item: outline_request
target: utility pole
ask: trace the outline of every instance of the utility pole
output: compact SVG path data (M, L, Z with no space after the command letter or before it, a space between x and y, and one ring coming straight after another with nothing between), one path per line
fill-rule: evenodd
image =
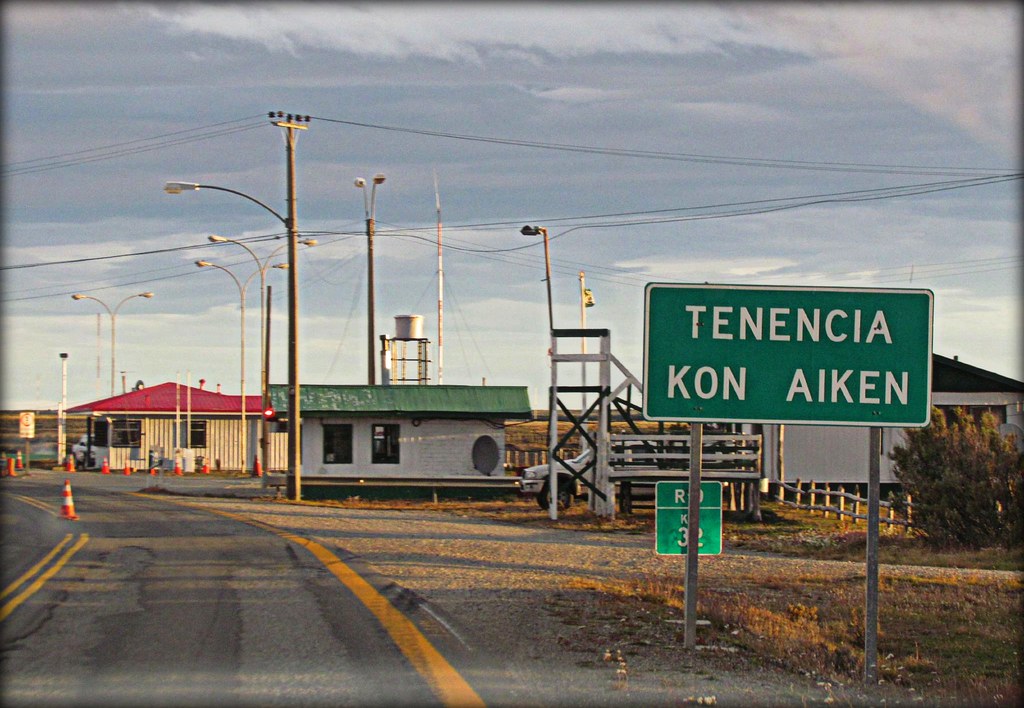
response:
M287 165L287 194L288 214L286 222L288 234L288 287L289 291L288 332L289 347L288 352L288 466L291 499L301 500L301 443L300 428L301 424L298 329L298 288L297 245L298 241L295 166L295 146L297 135L296 131L309 129L307 125L302 125L303 116L284 115L279 111L273 124L285 129ZM310 121L307 115L304 122Z
M441 211L436 170L434 170L434 182L437 220L437 247L438 269L438 350L437 381L438 385L443 384L443 292L444 284L442 250L442 230Z
M61 361L61 402L58 420L58 464L65 463L67 454L66 445L66 438L67 416L66 412L67 404L67 364L68 354L63 352L58 355Z
M374 266L373 243L375 231L375 195L377 187L386 181L385 175L377 172L372 179L372 185L369 195L366 190L366 180L362 177L354 179L354 186L363 191L367 242L368 266L368 337L367 341L368 363L368 383L371 387L376 384L375 358L375 337Z
M586 310L587 304L586 299L585 272L581 269L578 274L580 286L580 326L581 330L586 329ZM581 362L581 386L586 388L586 361ZM585 414L587 410L587 395L585 392L581 394L581 415ZM581 337L581 353L585 355L587 351L586 344L586 336Z

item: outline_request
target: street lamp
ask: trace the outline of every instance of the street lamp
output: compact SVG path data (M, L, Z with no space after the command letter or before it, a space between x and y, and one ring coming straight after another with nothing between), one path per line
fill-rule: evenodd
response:
M247 245L237 240L217 235L209 235L208 240L214 243L232 243L245 249L256 263L260 280L260 316L261 410L266 410L268 403L268 384L266 328L265 318L266 294L265 276L271 259L288 245L283 245L274 250L261 261L255 252ZM268 422L265 417L261 415L261 438L260 442L262 465L265 473L269 473L269 441ZM317 245L317 239L304 239L298 242L308 247ZM278 264L273 267L287 269L287 264ZM264 487L267 481L264 476Z
M248 285L255 273L249 276L243 283L227 268L205 260L195 261L196 266L201 268L210 267L220 270L228 274L236 284L240 297L241 322L240 363L241 415L240 450L240 457L241 471L244 475L247 465L247 410L245 390L245 294Z
M383 183L386 178L384 174L378 173L372 179L372 185L369 196L366 191L366 180L360 177L354 180L355 187L362 190L364 198L364 205L368 251L368 382L372 387L376 382L375 368L374 283L373 242L375 227L375 194L377 186Z
M116 316L118 311L123 304L129 300L138 297L149 299L154 296L154 292L144 292L125 297L112 309L105 303L101 300L93 296L77 293L70 296L74 300L93 300L99 303L108 313L111 319L111 387L110 396L114 396L115 377L116 367L115 345L116 339Z
M288 232L289 296L288 331L289 347L288 396L288 458L290 493L294 500L301 500L301 444L300 431L301 421L300 398L298 326L298 271L296 266L297 236L297 214L295 168L295 145L298 131L308 129L309 116L295 115L272 111L267 115L273 124L286 130L287 190L288 218L283 217L276 211L258 199L237 190L191 182L166 182L164 189L168 194L179 194L187 190L212 189L233 193L257 204L272 214L285 225Z
M553 312L552 299L550 258L548 232L546 227L525 225L519 232L524 235L531 236L542 235L544 244L546 273L548 311L549 319L549 330L553 330Z

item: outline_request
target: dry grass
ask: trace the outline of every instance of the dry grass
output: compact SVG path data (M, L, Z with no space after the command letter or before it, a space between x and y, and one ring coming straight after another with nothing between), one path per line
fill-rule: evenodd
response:
M883 569L880 581L879 675L885 682L913 689L916 696L973 705L1018 705L1024 698L1021 690L1022 624L1024 593L1021 577L901 572L890 576ZM833 572L773 573L769 556L763 571L748 575L711 572L699 590L698 613L711 624L697 635L700 643L728 649L730 661L769 666L849 683L860 681L863 674L864 578L858 572L840 577ZM569 590L592 592L602 599L599 607L589 607L593 622L581 617L579 604L551 608L581 629L599 647L612 639L629 644L681 646L685 594L679 576L652 575L631 580L578 580ZM741 520L738 514L725 513L725 547L804 558L864 561L864 528L768 503L761 524ZM610 533L653 533L653 509L610 520L597 517L581 506L562 512L554 522L532 501L455 502L375 501L352 499L342 502L317 502L349 507L429 509L517 524ZM879 558L884 563L961 568L1021 569L1021 550L989 549L981 552L933 551L912 535L883 534ZM614 635L602 634L595 628L613 626Z

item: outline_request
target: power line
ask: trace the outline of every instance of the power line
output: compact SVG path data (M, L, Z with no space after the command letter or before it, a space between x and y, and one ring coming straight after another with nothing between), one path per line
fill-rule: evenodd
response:
M708 205L583 216L536 219L540 223L560 223L594 219L609 219L605 221L585 221L552 236L551 240L583 228L607 228L715 219L763 214L821 204L879 200L990 185L1024 178L1024 174L993 177L981 177L966 179L924 183L870 189L724 203ZM449 241L449 247L457 251L494 253L519 251L535 247L536 243L504 248L455 245ZM452 225L446 228L453 231L505 228L521 224L522 220L513 222L490 222L474 224ZM704 214L682 214L659 216L679 212L719 210ZM428 231L427 227L401 229L407 232ZM409 234L409 238L420 238L427 240L426 236ZM617 217L646 217L622 220ZM380 235L387 234L388 230L379 230Z
M182 251L216 246L216 243L202 243L196 244L128 253L122 253L62 260L0 266L0 270L15 270L60 265L72 265L95 261L102 261ZM284 234L269 234L243 238L235 240L250 243L262 242L279 238Z
M549 150L648 159L780 169L887 174L946 176L969 176L987 172L989 176L1009 174L1009 170L1002 168L886 164L765 158L651 150L547 142L386 125L317 116L318 121L364 128L465 141ZM12 176L79 165L100 160L107 160L265 127L261 115L241 118L200 127L86 149L7 163L3 167L4 176ZM240 126L232 125L246 121L258 121Z
M267 125L266 121L232 126L231 124L252 120L256 117L247 117L147 138L143 138L104 146L48 156L6 163L3 167L3 176L9 177L75 166L133 155L262 128ZM153 143L148 145L142 143Z
M980 172L1006 174L1007 170L1000 168L951 167L910 165L888 165L880 164L742 157L630 149L559 143L552 143L528 140L464 134L442 131L384 125L318 116L313 116L314 120L365 128L467 141L540 149L651 159L783 169L890 174L948 176L967 176Z

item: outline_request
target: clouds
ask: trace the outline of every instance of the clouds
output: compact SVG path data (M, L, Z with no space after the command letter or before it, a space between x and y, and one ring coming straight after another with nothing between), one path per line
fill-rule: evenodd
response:
M542 61L544 56L567 58L598 54L679 54L719 51L728 44L763 45L773 42L754 27L737 25L727 10L698 5L685 8L654 4L632 3L627 14L617 4L553 3L385 3L380 5L255 3L235 6L217 5L155 6L146 11L179 33L213 34L226 38L259 43L270 51L297 54L308 48L325 49L381 59L429 58L476 64L495 58Z
M869 202L826 204L726 218L714 214L811 195L885 188L947 177L845 169L849 163L1012 168L1016 161L1017 9L1011 5L868 5L628 3L188 3L5 4L5 154L12 163L54 155L70 157L68 167L12 174L5 180L4 263L26 263L176 248L151 255L10 271L3 286L5 325L25 339L15 352L5 352L5 395L26 403L21 381L45 378L52 347L67 346L74 362L95 359L94 313L67 295L84 290L113 301L140 289L158 292L124 329L124 362L146 381L168 380L179 367L228 384L237 373L238 299L228 276L195 268L196 258L213 258L245 278L249 264L241 249L205 243L210 232L234 238L281 234L281 225L252 203L217 191L168 196L161 185L175 179L232 187L286 211L281 131L265 120L266 110L294 110L316 117L297 148L299 228L322 244L300 254L303 369L317 383L356 383L365 381L366 246L362 196L351 180L384 171L388 180L377 196L375 262L378 332L390 331L393 314L422 312L433 340L436 287L434 172L438 175L444 215L447 383L479 383L481 377L546 390L544 249L518 232L524 222L550 228L556 321L568 325L578 319L578 272L583 269L599 300L587 323L614 331L616 356L639 370L643 284L649 280L905 286L914 266L913 286L941 287L942 336L957 342L962 358L1011 376L1021 369L1011 324L1020 311L1006 294L1020 271L1016 184ZM548 149L537 142L647 151L643 157ZM274 271L275 333L283 335L283 272ZM103 145L119 153L109 160L79 161ZM33 321L60 328L69 343L34 329ZM742 157L739 161L676 159L669 154ZM659 218L670 215L715 217L673 223ZM269 239L257 248L265 256L282 242Z
M1020 5L1008 3L953 4L949 3L894 4L817 5L756 5L736 8L739 14L771 34L791 41L794 47L832 65L854 77L920 109L953 122L975 138L1007 149L1015 145L1020 101L1019 82L1002 80L1010 66L1020 66Z

